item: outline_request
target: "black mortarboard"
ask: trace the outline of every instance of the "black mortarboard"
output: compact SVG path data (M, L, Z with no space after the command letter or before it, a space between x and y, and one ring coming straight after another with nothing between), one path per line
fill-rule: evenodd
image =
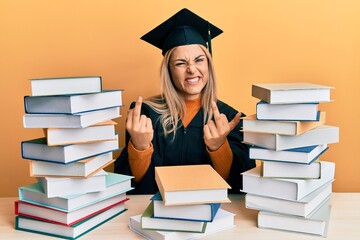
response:
M211 39L221 34L223 31L210 23L206 20L200 17L189 10L184 8L164 22L140 38L143 40L161 49L163 55L170 49L177 46L187 45L194 44L199 44L203 45L208 48L211 54Z

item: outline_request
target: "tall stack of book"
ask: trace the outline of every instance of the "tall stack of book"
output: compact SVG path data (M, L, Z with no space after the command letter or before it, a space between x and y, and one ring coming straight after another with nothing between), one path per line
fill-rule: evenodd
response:
M256 108L256 114L243 118L244 142L250 145L249 155L251 159L261 160L261 165L243 173L243 186L242 191L246 193L245 204L247 208L258 210L258 227L326 236L331 207L330 202L332 191L332 182L334 181L335 163L321 160L320 156L328 149L328 144L339 142L339 127L325 125L325 112L318 111L318 104L330 102L330 91L331 87L308 83L276 83L274 84L257 84L252 86L252 96L259 99Z
M209 165L187 165L183 166L167 166L155 168L155 179L160 191L152 197L150 203L146 209L142 214L130 217L129 222L130 229L137 233L150 239L193 239L203 237L216 232L228 229L234 226L234 214L220 208L221 203L227 203L231 201L228 198L228 188L230 187L214 169Z
M31 96L24 96L25 113L23 120L24 128L43 128L44 137L21 142L22 157L30 162L30 176L35 177L38 182L25 186L19 187L19 200L15 202L15 212L16 216L15 227L20 230L65 238L77 238L125 211L126 192L131 190L131 176L105 172L104 168L113 162L113 152L119 150L118 137L115 127L116 123L114 119L120 116L120 108L122 104L122 90L115 90L103 91L102 86L102 80L100 76L93 76L89 77L52 78L42 79L31 79Z

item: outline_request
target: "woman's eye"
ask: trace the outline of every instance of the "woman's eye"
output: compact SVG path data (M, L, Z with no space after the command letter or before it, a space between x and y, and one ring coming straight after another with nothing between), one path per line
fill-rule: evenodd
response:
M201 58L199 59L194 60L197 62L201 62L205 60Z
M175 66L183 66L185 64L182 62L178 62L180 63L176 63Z

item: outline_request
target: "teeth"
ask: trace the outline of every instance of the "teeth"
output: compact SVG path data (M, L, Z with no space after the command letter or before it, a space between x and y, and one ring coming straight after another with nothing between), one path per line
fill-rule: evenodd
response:
M194 83L192 82L197 82L199 79L199 77L195 77L197 78L187 79L188 82Z

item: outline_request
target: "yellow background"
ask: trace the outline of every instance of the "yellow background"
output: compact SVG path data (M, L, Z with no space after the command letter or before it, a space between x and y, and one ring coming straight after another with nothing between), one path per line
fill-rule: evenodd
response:
M147 1L95 0L21 0L0 0L0 99L1 121L0 156L1 196L17 196L17 188L35 181L29 174L28 161L21 158L20 143L25 140L42 137L41 129L24 129L22 123L22 117L24 113L23 97L30 94L30 84L28 79L35 78L92 75L102 75L104 89L125 89L123 100L126 105L122 110L123 117L118 119L119 129L124 133L124 122L128 105L140 95L146 97L159 92L159 67L162 56L161 51L138 39L144 34L182 8L186 7L223 29L224 33L213 40L213 53L219 85L219 98L241 111L250 114L255 113L255 105L258 100L251 96L251 85L255 83L294 82L310 82L336 87L330 92L334 102L321 104L320 108L327 113L327 125L340 126L340 143L331 145L321 159L336 162L336 173L333 191L340 192L360 191L359 123L360 109L358 101L360 82L360 0L297 0L177 1L151 0ZM120 141L120 146L124 146L124 134Z

